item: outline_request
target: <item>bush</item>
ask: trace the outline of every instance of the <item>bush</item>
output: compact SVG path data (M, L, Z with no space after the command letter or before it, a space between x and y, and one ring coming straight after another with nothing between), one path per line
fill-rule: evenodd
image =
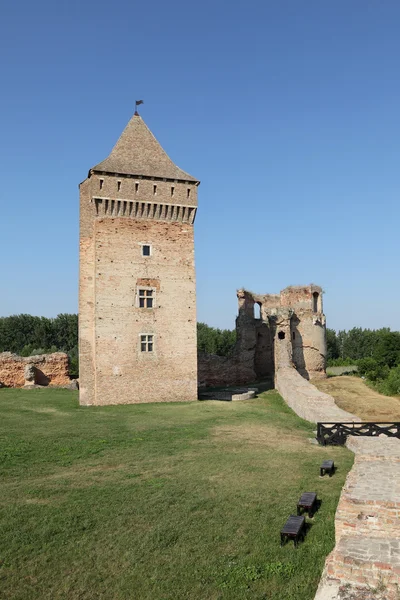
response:
M390 370L388 366L380 364L378 361L372 358L365 358L357 360L358 371L360 375L365 377L372 382L376 382L381 381L387 378L389 374Z
M79 377L79 357L78 346L73 347L68 353L69 361L69 374L71 378L76 379Z
M390 396L396 395L400 395L400 365L390 370L386 379L379 383L377 387L379 391L383 394Z
M353 366L358 362L353 359L345 358L341 358L329 359L328 357L327 362L327 366L330 367Z

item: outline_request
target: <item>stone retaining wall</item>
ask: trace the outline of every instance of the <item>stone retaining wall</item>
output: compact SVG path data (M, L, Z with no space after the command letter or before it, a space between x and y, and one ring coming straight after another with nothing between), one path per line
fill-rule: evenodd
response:
M198 377L199 385L211 387L216 386L241 385L255 381L256 376L252 366L252 362L241 359L240 355L236 354L230 357L224 357L212 354L198 353Z

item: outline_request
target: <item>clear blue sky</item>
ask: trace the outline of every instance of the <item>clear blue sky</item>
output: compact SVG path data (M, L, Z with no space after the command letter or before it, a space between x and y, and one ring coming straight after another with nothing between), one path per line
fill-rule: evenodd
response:
M175 163L201 180L198 215L195 226L198 303L198 319L215 326L232 327L237 312L236 289L243 286L260 293L276 292L290 284L315 282L324 288L328 327L339 329L355 326L400 328L399 228L400 90L400 3L396 0L335 0L229 1L82 1L17 0L3 4L0 15L1 85L0 103L1 227L1 274L0 315L27 313L49 316L77 310L78 250L78 183L86 177L88 169L107 156L134 110L134 99L144 99L141 115Z

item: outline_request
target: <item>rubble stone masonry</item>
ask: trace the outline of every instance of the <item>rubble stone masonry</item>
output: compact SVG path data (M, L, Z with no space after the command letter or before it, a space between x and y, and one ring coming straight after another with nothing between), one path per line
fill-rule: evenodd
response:
M32 383L45 386L58 386L62 387L71 385L68 367L68 355L62 352L25 357L18 356L9 352L0 353L0 387L23 387L26 383L25 370L28 365L32 365L34 374L34 380Z

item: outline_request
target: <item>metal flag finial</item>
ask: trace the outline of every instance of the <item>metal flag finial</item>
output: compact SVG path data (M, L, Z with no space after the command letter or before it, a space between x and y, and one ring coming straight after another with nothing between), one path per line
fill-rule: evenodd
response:
M145 102L142 101L144 100L136 100L135 103L135 115L139 116L139 114L137 110L137 107Z

